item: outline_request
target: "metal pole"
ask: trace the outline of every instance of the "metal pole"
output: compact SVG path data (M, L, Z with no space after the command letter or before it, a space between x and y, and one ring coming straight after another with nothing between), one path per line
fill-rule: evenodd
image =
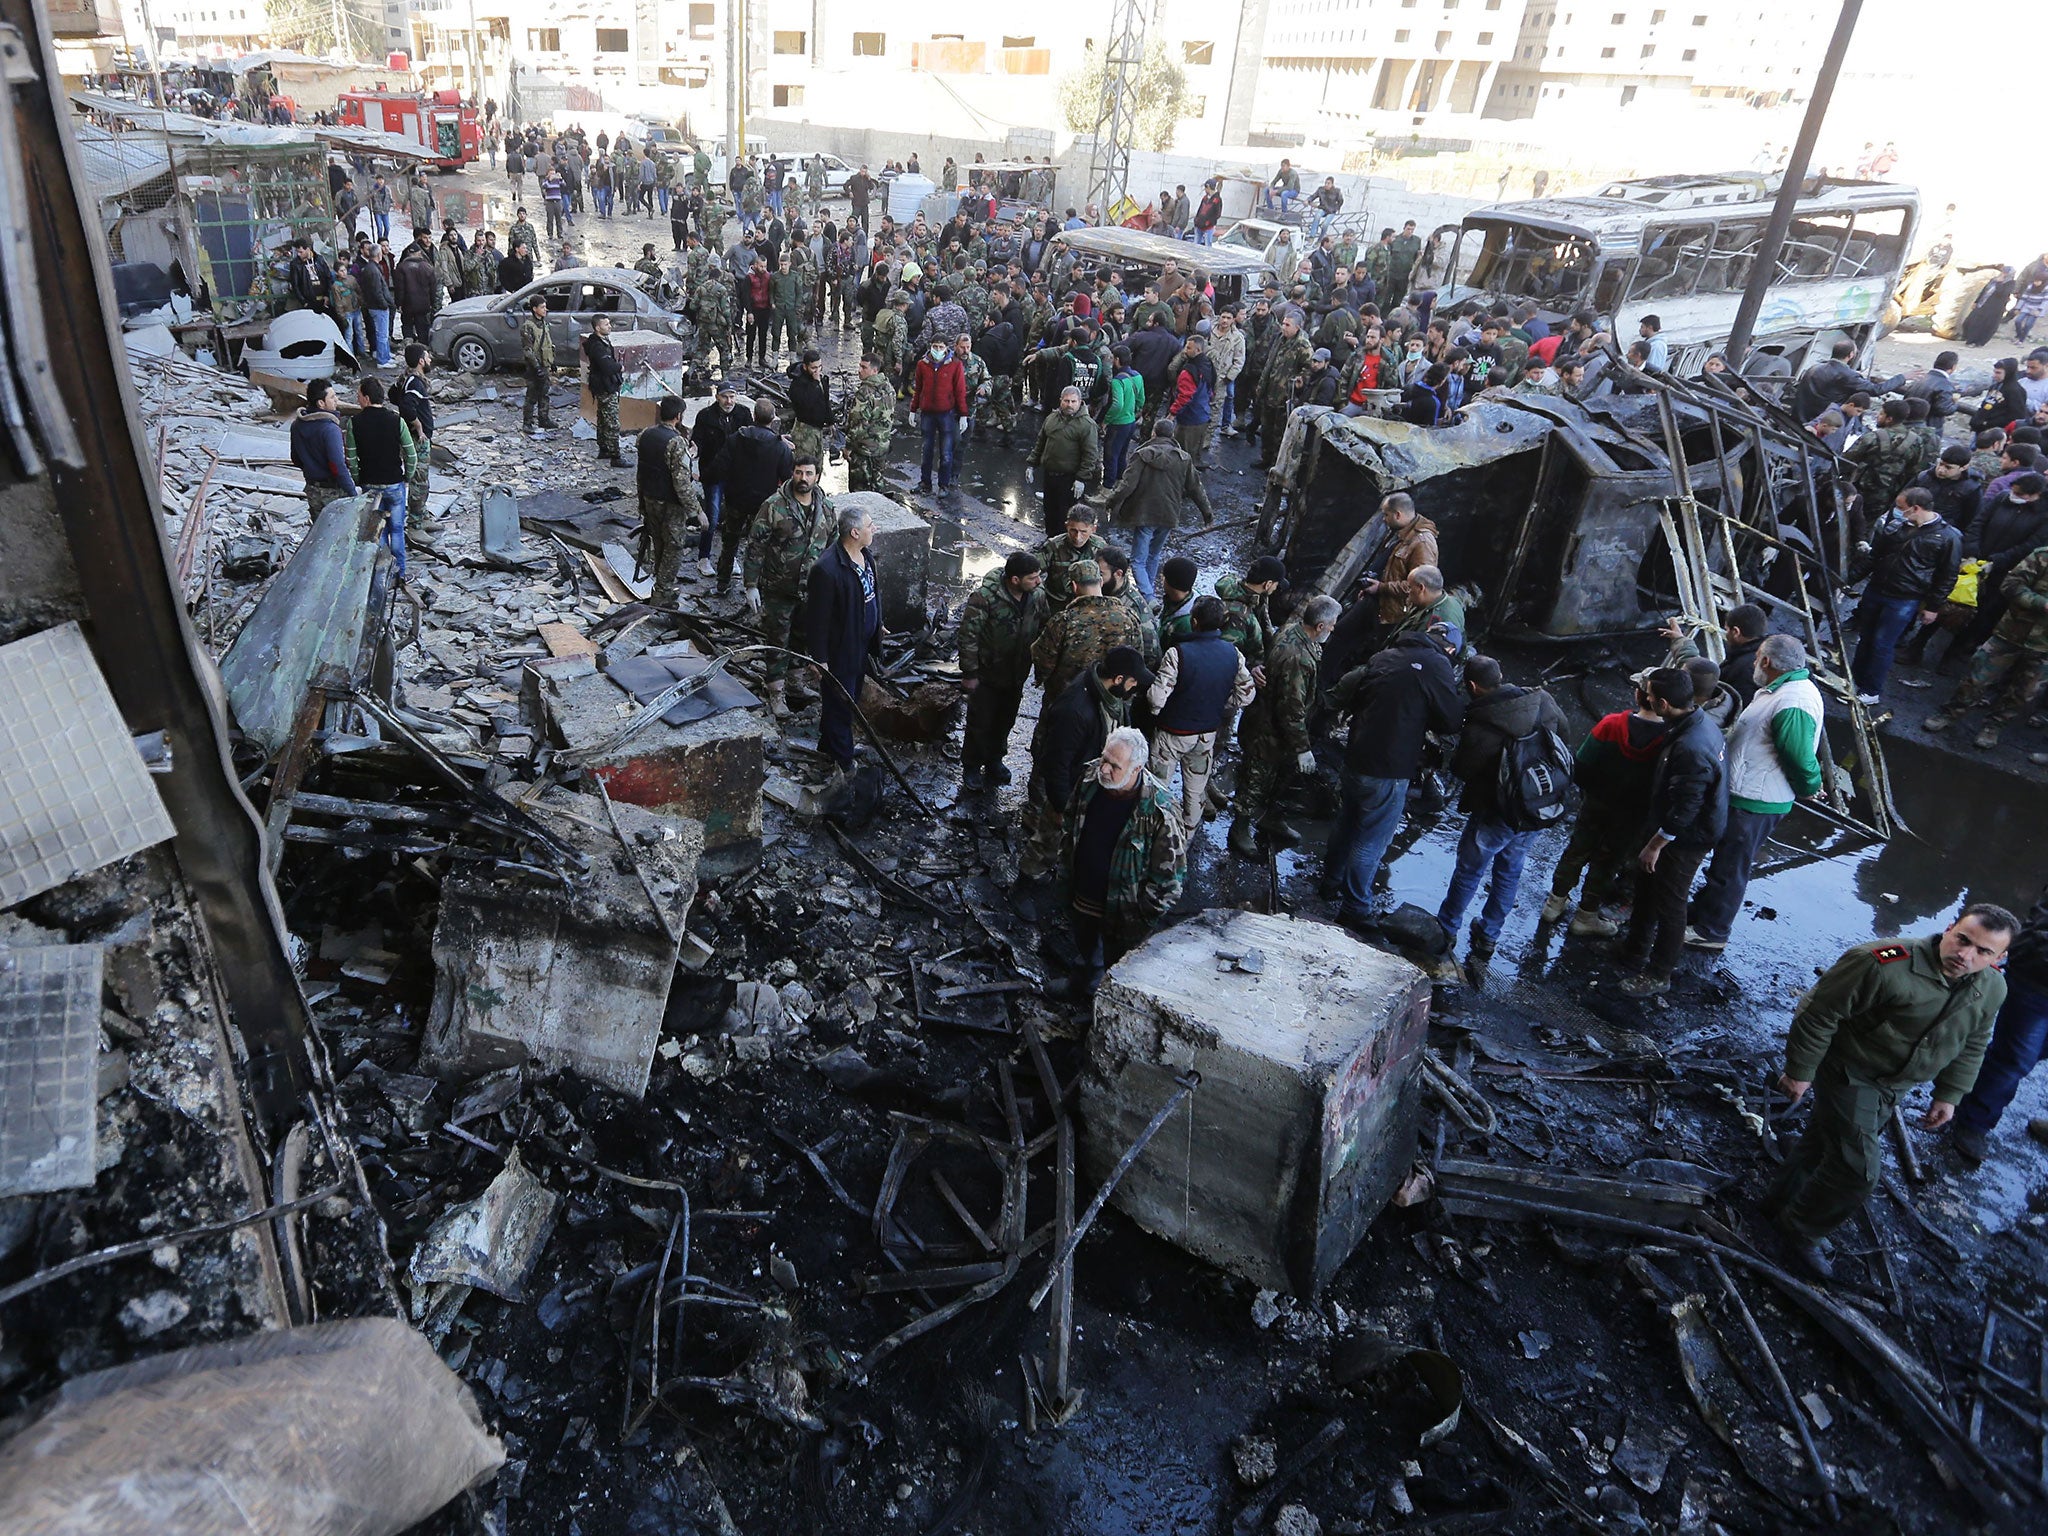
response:
M168 102L159 62L159 44L150 13L148 0L139 0L139 10L147 41L149 66L156 92L156 104L160 111L168 111Z
M1814 84L1802 125L1785 167L1778 194L1724 351L1729 366L1739 372L1766 294L1776 275L1777 259L1787 233L1840 70L1861 9L1862 0L1843 0L1841 12Z

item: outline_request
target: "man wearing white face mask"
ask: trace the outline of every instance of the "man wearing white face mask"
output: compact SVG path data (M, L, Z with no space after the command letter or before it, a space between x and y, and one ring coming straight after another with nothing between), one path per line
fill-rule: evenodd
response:
M1100 758L1086 769L1076 785L1065 822L1064 863L1069 875L1070 914L1081 963L1075 989L1080 996L1092 995L1105 967L1142 939L1180 896L1185 873L1185 837L1166 788L1147 771L1148 749L1142 732L1126 727L1109 732Z
M935 459L937 464L937 486L942 493L952 488L955 433L959 422L969 409L963 365L944 338L936 335L918 360L913 381L912 403L924 437L919 490L929 493L933 490Z

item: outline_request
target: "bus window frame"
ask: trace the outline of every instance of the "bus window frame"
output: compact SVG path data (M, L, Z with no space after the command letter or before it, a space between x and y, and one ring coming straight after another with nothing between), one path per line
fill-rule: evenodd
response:
M1908 264L1918 223L1918 209L1915 204L1901 203L1859 206L1852 210L1852 222L1835 265L1840 266L1841 256L1858 237L1865 218L1896 214L1901 217L1900 233L1895 237L1888 232L1880 238L1888 241L1896 237L1899 243L1892 269L1886 276L1888 283L1895 285ZM1871 273L1853 274L1854 280L1869 280Z
M1692 297L1707 270L1721 226L1719 219L1709 218L1676 219L1663 223L1646 223L1635 247L1636 270L1631 273L1625 296L1620 302L1667 303ZM1703 254L1694 262L1690 280L1682 290L1673 290L1652 294L1639 290L1637 285L1642 275L1642 261L1647 258L1652 237L1689 230L1704 231L1705 244ZM1678 248L1680 256L1697 241L1687 240ZM1679 267L1675 259L1672 272L1660 274L1660 278L1674 275Z

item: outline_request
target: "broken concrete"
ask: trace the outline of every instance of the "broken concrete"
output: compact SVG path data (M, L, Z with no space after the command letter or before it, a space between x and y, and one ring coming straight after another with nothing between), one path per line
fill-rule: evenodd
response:
M609 807L622 836L613 836L601 798L558 794L529 808L547 825L591 858L590 876L579 888L541 890L482 869L447 878L432 948L437 980L422 1053L422 1063L446 1073L475 1073L532 1060L544 1066L564 1067L637 1098L646 1088L678 955L682 924L695 897L704 830L695 820L658 815L627 803Z
M1175 1076L1194 1070L1202 1085L1125 1176L1114 1202L1140 1226L1260 1285L1312 1296L1323 1289L1398 1186L1414 1156L1430 989L1422 971L1327 924L1213 909L1153 936L1112 968L1097 996L1082 1087L1084 1173L1098 1181L1171 1092Z
M651 721L617 749L588 762L613 800L701 823L705 876L724 876L749 868L758 861L761 843L761 798L765 777L764 743L770 729L758 711L734 709L676 726L664 719ZM581 752L610 740L638 705L583 658L566 658L527 669L556 745Z
M930 522L897 501L875 491L841 493L833 499L835 507L857 506L867 511L874 525L874 538L867 552L875 566L883 623L891 632L917 631L925 628L932 532Z

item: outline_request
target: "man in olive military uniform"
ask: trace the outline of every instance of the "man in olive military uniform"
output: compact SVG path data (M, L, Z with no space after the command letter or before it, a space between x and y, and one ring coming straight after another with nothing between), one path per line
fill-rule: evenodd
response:
M438 282L445 291L447 299L454 300L468 296L466 262L467 253L459 235L452 224L444 228L441 241L435 250L435 264Z
M1416 223L1412 220L1405 222L1400 236L1388 244L1388 286L1381 290L1379 301L1383 311L1405 300L1422 250L1422 243L1416 234Z
M623 467L624 462L620 450L619 421L619 402L623 381L623 371L610 338L612 317L601 313L594 319L591 331L582 344L586 367L586 382L595 403L598 459Z
M1267 648L1264 683L1243 716L1240 740L1242 753L1233 806L1234 818L1228 841L1231 852L1245 858L1258 857L1257 832L1263 825L1278 842L1294 842L1293 831L1278 821L1280 793L1296 774L1315 771L1308 722L1316 693L1321 649L1333 630L1342 606L1333 598L1319 594L1309 599Z
M1082 562L1099 563L1099 557L1108 546L1097 534L1098 516L1095 508L1089 503L1078 503L1068 510L1064 534L1046 540L1038 554L1045 576L1044 587L1051 612L1057 613L1069 605L1077 595L1074 583L1074 567Z
M838 536L835 509L819 485L820 468L814 456L798 455L789 480L764 502L747 535L743 565L743 581L749 615L768 643L788 649L794 614L803 608L808 574ZM780 719L789 713L786 684L790 658L780 652L769 655L766 666L771 714Z
M1118 646L1140 647L1143 628L1129 604L1103 593L1104 575L1100 565L1092 559L1072 563L1066 570L1076 593L1069 605L1052 616L1031 647L1034 670L1047 698L1057 698L1074 680Z
M633 263L633 270L653 280L647 286L651 288L658 284L664 275L664 270L656 254L656 247L650 243L644 243L642 256Z
M801 351L807 344L808 324L814 293L812 276L807 266L793 265L790 256L785 253L770 281L771 315L769 337L770 351L777 351L786 346L792 352Z
M1796 1103L1812 1087L1815 1097L1807 1130L1787 1156L1762 1203L1805 1270L1824 1279L1833 1273L1824 1245L1828 1234L1854 1216L1881 1179L1882 1135L1901 1096L1916 1083L1934 1082L1933 1103L1918 1124L1929 1131L1946 1124L1975 1082L2007 985L1995 967L2020 924L2002 907L1975 903L1938 936L1856 945L1834 964L1804 998L1792 1023L1780 1089Z
M734 292L732 285L721 268L711 264L707 269L707 276L692 286L693 318L697 327L697 352L700 361L708 362L713 348L717 350L721 370L729 373L734 360L733 321Z
M527 217L524 208L515 208L515 219L508 232L505 249L511 251L523 243L530 253L540 249L539 233Z
M536 293L530 301L528 317L521 322L520 333L526 388L523 412L524 428L532 437L554 428L549 403L549 383L555 360L553 336L547 321L547 304L544 295Z
M658 423L640 433L637 442L637 488L653 578L652 606L673 609L678 599L679 581L695 525L704 517L692 474L688 443L680 429L684 403L676 396L664 396L658 406Z
M2048 659L2048 548L2037 548L2020 561L1998 586L2006 605L1991 634L1971 657L1966 678L1946 704L1923 721L1923 729L1934 733L1949 729L1975 706L1990 701L1994 706L1973 744L1981 751L1996 747L2003 727L2017 716L2033 712L2041 696Z
M849 490L880 491L884 488L884 467L894 426L895 391L879 357L871 352L863 356L859 365L859 381L848 409L846 433Z
M1001 569L991 571L963 606L958 635L961 684L969 692L962 755L962 791L980 790L985 770L992 785L1010 784L1012 775L1003 763L1032 664L1031 647L1049 619L1049 611L1041 588L1043 577L1038 557L1022 550L1010 555Z
M1276 459L1287 424L1296 379L1308 370L1313 352L1308 338L1303 332L1303 312L1290 306L1280 318L1278 338L1267 358L1259 380L1257 396L1260 458L1263 466L1270 469Z

